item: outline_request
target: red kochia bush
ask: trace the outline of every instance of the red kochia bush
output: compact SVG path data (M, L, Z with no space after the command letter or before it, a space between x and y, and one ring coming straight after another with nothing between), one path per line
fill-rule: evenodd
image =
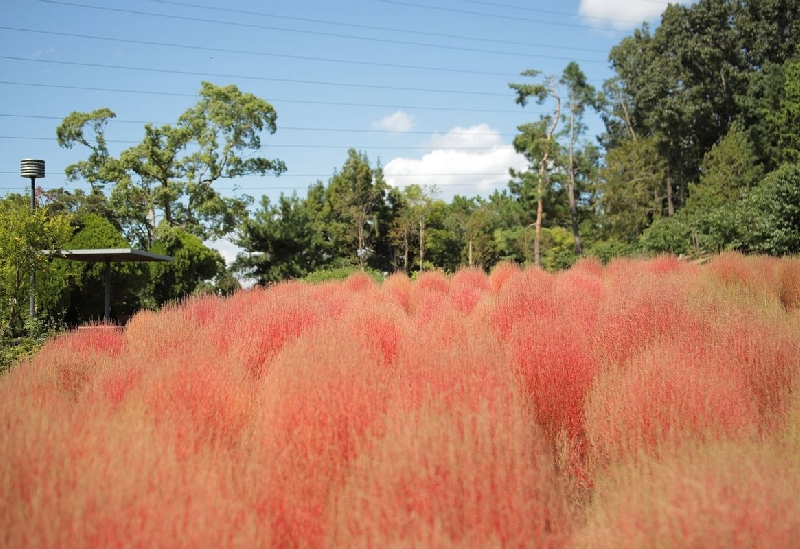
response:
M401 403L387 413L383 435L370 441L368 449L354 461L332 511L332 534L329 547L565 547L568 540L569 524L565 503L556 485L552 459L534 426L534 421L517 399L511 398L492 404L479 400L446 403L431 395L410 411Z
M554 444L557 437L562 431L570 438L583 437L583 415L584 401L596 372L596 360L591 347L591 341L579 322L561 316L553 320L533 319L514 328L509 338L512 362L515 366L527 392L531 397L536 409L538 419L549 441Z
M449 297L456 309L466 314L471 312L484 295L488 294L490 287L488 279L486 275L483 271L476 268L469 269L460 269L451 279Z
M586 525L575 546L591 548L705 548L762 547L787 549L797 547L800 537L800 465L796 456L780 448L761 443L741 445L729 444L688 446L678 455L662 460L646 460L634 467L619 469L599 483Z
M357 455L360 441L369 433L377 429L387 401L387 371L379 366L376 357L363 348L353 334L353 325L325 326L305 335L281 351L268 373L260 380L256 400L257 412L256 441L262 454L256 458L264 469L263 477L254 479L259 487L256 506L260 523L267 524L275 537L277 547L321 547L325 532L324 515L331 496L340 486L349 461Z
M496 265L491 271L489 275L489 284L491 289L494 293L498 293L509 279L521 272L521 268L515 263L503 262Z
M512 547L793 546L800 535L796 520L800 442L800 315L797 308L798 261L728 255L700 268L667 256L653 261L618 260L605 268L593 259L580 260L572 270L556 274L502 264L489 276L470 268L450 278L439 272L421 274L417 283L397 274L380 286L362 276L319 285L293 282L238 293L229 298L203 297L133 317L123 332L92 328L55 337L36 355L0 378L0 547Z
M664 340L681 340L690 341L702 336L707 329L686 305L686 281L681 277L670 275L656 275L639 272L634 265L623 270L619 268L614 275L607 278L605 285L605 298L598 312L593 345L600 364L613 364L622 362L649 346Z
M779 293L779 298L782 304L787 311L792 311L800 309L800 259L796 258L782 258L778 267Z
M599 375L586 403L586 427L593 462L600 466L636 458L639 454L660 455L675 452L689 439L741 440L754 435L758 430L759 416L756 401L742 372L731 366L730 355L723 349L696 344L690 347L666 341L643 351L620 364L606 369Z
M530 318L553 319L559 314L553 291L554 276L538 268L529 268L523 272L510 276L497 295L496 305L491 312L489 321L492 327L503 340L507 339L515 325L526 322Z

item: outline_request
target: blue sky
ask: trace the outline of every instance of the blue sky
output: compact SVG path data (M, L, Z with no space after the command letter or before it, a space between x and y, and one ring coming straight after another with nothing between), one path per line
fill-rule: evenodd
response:
M298 0L290 2L183 0L3 0L0 10L0 193L23 192L28 183L19 176L19 160L30 157L47 160L47 176L41 186L74 189L82 184L65 182L64 167L85 157L83 149L61 150L55 141L55 128L68 113L108 107L118 115L105 131L114 154L141 140L144 122L172 123L194 102L202 80L219 85L233 84L270 102L278 112L278 133L263 138L264 156L285 160L289 171L282 176L218 182L217 189L232 194L235 186L256 198L297 191L301 196L316 179L326 180L342 164L350 146L367 152L373 162L381 160L391 185L436 184L442 198L489 193L506 185L508 167L524 168L525 162L510 147L517 125L538 119L542 106L517 107L507 83L523 81L518 75L524 69L538 69L547 74L559 74L570 60L576 60L596 87L610 75L607 52L644 19L656 23L666 3L658 0L568 0L561 2L509 0Z

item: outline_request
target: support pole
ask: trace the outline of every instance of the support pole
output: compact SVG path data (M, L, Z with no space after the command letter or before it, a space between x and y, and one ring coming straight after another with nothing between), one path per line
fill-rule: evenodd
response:
M31 328L32 330L35 318L35 267L32 263L30 271L30 281L29 316L31 323ZM30 209L33 216L36 208L35 191L35 185L36 177L30 177L31 183Z
M104 311L104 323L109 325L110 321L111 292L111 264L110 260L106 259L104 263L105 292Z
M45 160L29 159L22 159L20 163L20 175L24 178L29 178L31 182L31 189L30 204L31 216L33 217L36 207L36 178L45 178ZM38 252L36 249L32 250L32 259L30 267L30 307L29 314L31 334L32 336L34 331L35 311L35 256ZM30 245L35 245L35 242L31 242Z

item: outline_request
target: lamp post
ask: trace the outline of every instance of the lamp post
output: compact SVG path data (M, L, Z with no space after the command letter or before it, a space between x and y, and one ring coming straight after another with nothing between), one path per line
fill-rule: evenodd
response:
M35 187L36 178L45 178L45 160L23 159L21 161L20 175L24 178L30 178L31 182L31 188L30 207L32 215L36 208ZM30 278L30 319L32 323L35 316L35 269L32 263L31 267Z

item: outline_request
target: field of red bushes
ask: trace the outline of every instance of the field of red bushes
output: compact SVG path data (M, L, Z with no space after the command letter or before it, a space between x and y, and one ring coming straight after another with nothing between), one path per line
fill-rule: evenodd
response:
M450 277L429 271L414 280L395 274L379 286L365 275L319 285L293 282L242 292L228 298L200 297L156 313L139 312L122 331L99 327L81 329L48 342L32 361L21 363L0 379L0 546L19 549L67 547L212 548L588 547L777 548L800 545L800 260L723 254L700 266L667 257L644 261L618 260L604 266L590 258L559 274L501 264L489 274L466 269Z

